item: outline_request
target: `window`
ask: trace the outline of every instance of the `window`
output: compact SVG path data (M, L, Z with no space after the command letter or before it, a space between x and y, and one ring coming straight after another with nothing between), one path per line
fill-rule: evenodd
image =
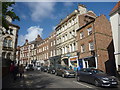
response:
M89 48L90 52L92 50L94 50L94 43L93 42L89 42Z
M48 47L47 45L47 49L48 51Z
M51 58L52 56L52 50L51 52Z
M82 32L80 32L80 39L83 39L84 37L84 33Z
M72 35L75 36L75 30L73 30Z
M55 51L54 49L53 54L55 57Z
M8 47L12 47L12 40L8 40Z
M7 39L5 37L3 44L3 46L7 47Z
M65 40L67 40L67 33L65 36Z
M85 52L85 45L83 45L85 44L81 45L81 53Z
M72 52L72 44L69 45L70 52Z
M12 38L8 37L6 37L3 42L3 46L6 47L12 47Z
M63 43L65 41L65 37L63 35Z
M88 35L91 35L92 33L92 27L90 27L86 30L88 31Z
M55 39L54 41L54 46L55 44Z
M52 47L52 43L51 41L51 45Z
M13 29L10 29L10 34L13 35Z
M74 49L73 47L74 50L73 51L77 50L76 49L76 43L73 43Z
M73 37L72 36L72 33L70 31L70 37L69 38Z

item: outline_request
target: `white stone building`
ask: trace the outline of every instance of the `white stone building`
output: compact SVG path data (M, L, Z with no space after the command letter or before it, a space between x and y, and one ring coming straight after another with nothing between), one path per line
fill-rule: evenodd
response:
M113 38L114 48L115 52L114 52L116 64L116 67L117 71L120 71L120 0L112 10L110 13L110 20L112 28L112 32Z
M78 10L75 10L64 19L62 20L61 21L57 26L55 30L56 30L56 44L57 42L56 47L57 55L61 55L61 64L64 65L73 66L78 64L77 59L78 58L77 51L76 35L76 31L79 27L78 16L82 14L87 13L87 11L86 7L82 5L78 5Z
M12 19L8 16L7 15L6 20L9 25L9 29L7 31L4 27L0 26L0 56L2 60L2 65L4 71L10 64L10 62L15 60L16 58L16 52L17 44L18 34L18 30L21 28L19 26L12 24Z

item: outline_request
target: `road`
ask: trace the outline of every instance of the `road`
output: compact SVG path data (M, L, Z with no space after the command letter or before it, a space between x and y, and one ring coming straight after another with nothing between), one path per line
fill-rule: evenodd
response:
M83 82L77 82L75 78L63 78L60 76L55 76L54 74L50 74L46 72L34 71L27 71L26 73L25 71L24 78L20 79L19 77L15 82L10 83L6 85L2 85L6 88L85 88L93 90L98 90L102 89L101 90L105 89L109 90L108 89L110 90L111 88L97 87L93 85ZM111 89L113 90L117 90L117 89L119 90L120 89L119 85L118 88L113 88Z

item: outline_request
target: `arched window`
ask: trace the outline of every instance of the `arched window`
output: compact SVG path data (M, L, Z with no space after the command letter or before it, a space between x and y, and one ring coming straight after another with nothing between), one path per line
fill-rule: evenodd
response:
M7 58L5 56L6 52L2 52L2 59L3 59Z
M3 42L3 46L6 47L12 47L12 38L10 37L6 37Z
M3 42L3 46L6 47L7 47L7 39L5 38Z
M11 59L11 53L7 53L7 59Z

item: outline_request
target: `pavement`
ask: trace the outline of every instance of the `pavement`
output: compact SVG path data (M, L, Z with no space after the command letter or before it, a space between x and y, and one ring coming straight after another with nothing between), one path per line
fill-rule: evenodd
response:
M3 90L6 89L21 89L19 90L24 89L24 90L27 89L48 89L53 88L51 89L56 89L58 88L63 90L64 89L82 89L101 90L105 89L109 90L107 89L111 90L109 89L116 90L120 90L120 83L118 87L119 88L109 88L97 87L93 85L83 82L77 82L75 78L63 78L60 76L56 76L52 74L49 74L45 72L35 71L28 71L30 72L25 72L24 77L25 78L20 78L18 77L16 81L14 81L10 74L7 76L3 78L2 86Z

